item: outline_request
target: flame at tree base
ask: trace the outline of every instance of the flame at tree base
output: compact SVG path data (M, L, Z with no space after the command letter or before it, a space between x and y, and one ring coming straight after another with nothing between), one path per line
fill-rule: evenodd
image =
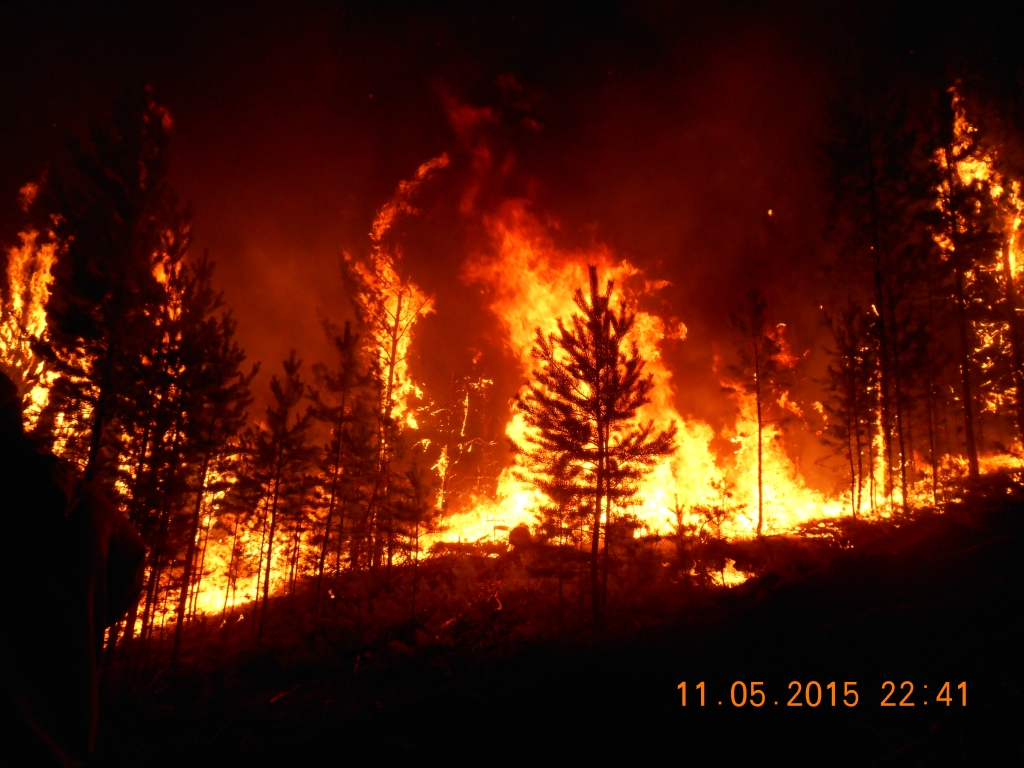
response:
M641 481L636 505L619 511L636 516L644 533L666 535L676 532L680 524L698 526L705 522L702 510L716 510L721 516L716 534L728 538L747 538L756 534L758 509L757 432L754 398L736 394L739 416L728 437L736 449L732 456L719 457L711 446L717 434L705 421L683 418L674 406L672 376L662 357L660 346L666 339L685 339L686 327L638 309L632 334L655 384L650 403L641 408L637 417L661 430L674 422L678 428L675 453L660 460ZM501 323L509 346L528 377L535 365L530 355L537 327L545 334L555 331L557 318L567 320L577 309L572 298L575 288L587 284L587 265L596 265L603 280L614 280L618 299L635 308L640 294L663 288L667 284L650 282L628 261L618 259L603 245L586 251L566 252L559 250L522 201L510 201L485 221L494 246L494 253L471 261L466 271L467 280L484 285L491 295L490 308ZM762 440L762 483L766 533L787 533L806 521L841 515L846 504L841 497L829 497L808 487L783 449L777 428L765 424ZM536 525L540 509L548 500L523 476L523 468L507 467L499 478L496 499L476 500L446 519L444 532L431 536L432 542L472 542L496 537L496 530ZM504 432L515 444L529 438L521 414L513 413Z

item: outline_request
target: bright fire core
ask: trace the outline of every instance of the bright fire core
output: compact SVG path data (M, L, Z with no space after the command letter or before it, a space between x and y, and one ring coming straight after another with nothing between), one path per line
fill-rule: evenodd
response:
M686 327L638 309L632 336L646 362L645 371L654 377L650 403L640 410L637 417L662 429L675 422L678 429L675 453L662 459L641 483L638 506L630 508L650 534L670 534L681 521L699 523L697 507L726 505L737 510L723 525L721 533L729 538L752 536L756 530L758 502L756 428L752 399L737 395L739 412L735 430L728 436L735 447L733 456L717 457L710 445L716 434L706 422L682 416L675 408L672 376L663 359L659 345L670 339L684 340ZM527 377L535 364L530 353L538 327L545 333L555 332L558 317L567 320L576 311L572 293L587 282L587 265L597 265L601 279L614 281L616 298L634 308L641 294L664 289L668 284L646 280L640 270L603 247L577 252L560 252L523 201L509 201L485 221L494 247L492 253L472 260L466 268L466 278L488 289L491 310L500 321L508 343ZM809 489L783 450L773 430L764 436L763 489L767 531L784 532L808 520L841 513L844 503ZM501 473L496 499L482 500L447 519L440 540L470 542L491 537L496 526L534 525L544 498L533 486L517 478L514 466ZM513 442L521 445L528 429L521 414L514 412L504 431Z
M709 423L677 411L672 373L665 361L663 344L686 343L687 326L644 310L644 298L669 288L667 282L648 279L640 269L602 245L572 251L560 249L525 199L510 199L481 217L487 245L464 262L461 280L481 290L523 380L533 376L537 362L531 354L537 333L550 334L579 311L572 298L575 290L588 284L588 266L596 266L601 284L614 283L613 305L624 305L635 313L635 323L626 343L635 343L655 386L637 418L659 430L676 425L675 449L641 479L634 506L612 509L613 515L632 514L640 524L636 534L666 535L715 525L714 536L729 539L752 538L758 531L758 509L762 509L764 534L794 533L803 525L857 511L860 516L887 515L902 503L900 487L885 495L875 490L887 486L881 426L872 426L869 476L870 495L845 489L830 495L810 487L786 452L777 423L763 422L759 449L757 408L754 396L724 378L721 383L731 393L737 414L733 426L718 433ZM371 234L372 258L352 266L359 278L358 299L370 320L366 332L375 335L378 367L388 373L382 395L388 414L410 436L422 429L416 417L431 408L408 363L420 318L435 310L435 299L415 284L402 265L401 251L385 239L397 217L418 215L412 200L426 181L449 166L447 154L424 163L412 179L400 183L395 197L380 209ZM46 334L45 305L59 246L28 229L7 259L8 300L0 320L0 352L10 368L19 370L31 394L26 414L31 423L45 402L53 378L32 355L32 342ZM221 509L224 491L204 493L196 566L200 578L191 597L197 613L215 614L254 599L266 551L261 529L244 521L245 514ZM419 538L419 552L428 553L432 545L445 542L470 543L500 539L518 525L535 528L548 501L529 480L529 469L513 459L500 473L493 496L460 496L441 520L439 529ZM991 158L951 155L964 184L986 184L992 199L1007 201L1005 270L1016 278L1019 264L1021 213L1019 184L996 174ZM315 522L296 533L293 545L276 548L270 565L272 592L286 587L293 553L319 553L327 514L324 508ZM503 432L517 446L530 442L530 428L522 414L513 408ZM253 576L228 577L235 556L260 563ZM438 489L455 460L444 449L432 469ZM913 501L930 504L927 477L905 488ZM800 419L804 416L786 391L773 404ZM972 130L961 109L957 113L956 137L963 144ZM783 365L796 365L779 327L775 330ZM734 584L746 578L730 564L721 581ZM174 611L166 604L155 611L165 623ZM460 421L464 437L469 404L467 392ZM983 467L993 467L999 458L982 456ZM36 187L29 185L23 191L30 205ZM214 535L217 521L230 535ZM261 508L247 511L259 520ZM938 241L947 253L952 244Z

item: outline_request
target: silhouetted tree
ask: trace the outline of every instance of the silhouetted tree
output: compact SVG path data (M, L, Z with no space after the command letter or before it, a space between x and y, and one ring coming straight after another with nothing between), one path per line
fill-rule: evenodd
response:
M763 497L763 473L764 431L767 423L780 423L781 414L777 413L780 398L788 382L792 362L785 360L779 326L769 324L766 301L761 292L755 289L749 292L740 307L731 314L732 326L737 335L739 364L730 367L741 391L754 399L757 436L758 513L757 536L761 536L764 520Z
M230 313L213 316L223 304L221 295L212 289L213 264L205 256L189 268L190 275L184 286L178 311L182 324L181 343L183 347L181 389L188 394L184 406L188 421L188 452L195 465L193 492L195 497L185 535L186 545L177 610L174 644L174 659L178 656L187 603L195 572L198 541L204 501L209 495L222 492L228 487L227 477L237 459L238 448L235 438L244 426L248 415L246 409L251 402L250 386L259 368L254 365L248 374L240 369L246 357L234 339L236 325ZM196 593L203 575L200 562L196 582Z
M827 370L825 385L826 398L824 406L830 418L826 440L832 441L847 457L850 473L851 512L855 519L862 505L865 475L869 483L870 507L874 508L874 481L872 440L878 382L877 359L870 328L871 320L851 299L843 309L838 320L826 315L826 322L832 335L834 349L829 351L832 359Z
M847 290L860 288L859 300L873 308L871 324L878 376L878 423L883 440L885 496L892 504L895 473L899 473L903 511L909 509L908 465L912 458L910 413L914 389L925 389L912 362L917 354L922 323L919 296L933 245L925 227L929 211L933 209L935 180L918 116L910 112L906 99L896 92L875 85L849 89L837 100L833 115L835 132L829 150L832 161L830 228L840 251L837 273Z
M613 282L609 280L604 293L600 292L596 266L589 267L589 296L577 288L573 299L581 314L572 316L568 325L558 318L558 333L546 335L538 328L532 354L539 368L516 402L531 430L528 444L520 449L521 460L531 471L527 474L540 490L562 492L564 477L574 478L572 488L589 506L591 525L590 573L592 610L595 623L601 623L602 605L599 572L599 554L602 516L605 520L605 546L608 550L607 526L612 514L612 499L622 496L617 486L630 477L639 477L674 446L675 425L657 432L652 421L638 422L637 410L650 401L653 379L643 375L644 360L635 342L624 348L636 317L624 305L616 312L611 306Z
M321 597L323 576L330 539L331 524L336 506L340 509L337 537L339 553L345 533L345 510L349 495L341 491L339 480L344 471L342 462L346 458L347 433L346 426L351 419L354 406L354 393L367 382L359 363L360 338L352 332L351 324L346 321L342 335L325 317L323 322L325 331L339 354L339 367L334 372L322 364L314 365L314 371L320 388L310 392L316 418L331 426L331 437L322 454L323 460L321 469L326 479L328 502L317 570L317 601L319 606Z
M312 410L301 413L296 412L305 395L305 385L298 374L302 361L296 359L294 349L287 360L283 361L284 378L273 377L270 384L273 401L266 409L266 428L260 434L259 450L261 458L271 469L269 476L268 508L265 517L269 518L266 539L266 565L263 571L263 588L261 612L258 626L261 634L264 626L273 565L273 556L279 508L299 492L303 476L315 456L315 449L306 444L307 434L313 418Z
M370 392L377 396L377 465L373 474L373 483L363 516L370 545L370 566L375 569L386 560L389 578L394 542L390 518L390 482L396 471L393 462L401 449L399 442L406 427L416 427L416 420L410 399L419 392L408 373L408 357L413 327L420 318L433 310L433 299L421 291L402 270L399 259L381 246L380 242L375 236L375 248L364 261L345 260L343 276L351 295L357 318L365 332L362 336Z
M418 567L421 551L420 536L435 531L435 523L439 511L430 498L430 490L428 486L426 474L414 460L410 467L398 481L393 493L393 518L396 529L404 539L403 546L408 561L412 562L412 591L410 611L410 619L415 625L416 619L416 603L418 583Z
M79 418L87 439L81 459L88 478L96 477L102 466L117 469L116 456L102 457L103 450L115 440L111 426L130 404L123 399L133 385L149 341L146 331L163 294L160 277L181 259L190 244L189 211L182 210L166 181L171 117L147 89L130 93L117 104L109 126L91 125L89 142L73 141L70 168L47 185L49 209L55 223L55 236L65 247L54 270L55 278L47 307L48 331L44 346L59 377L52 390L53 406Z
M978 342L972 321L975 317L975 295L982 294L980 299L983 304L992 291L976 284L985 276L987 263L994 257L997 246L993 223L995 207L986 187L978 178L966 177L960 173L959 163L982 152L979 139L974 133L958 125L957 97L954 91L953 98L940 99L937 164L942 177L939 192L942 220L937 230L951 278L960 380L960 400L964 422L964 436L970 477L979 475L976 394L972 379L976 363L973 359Z

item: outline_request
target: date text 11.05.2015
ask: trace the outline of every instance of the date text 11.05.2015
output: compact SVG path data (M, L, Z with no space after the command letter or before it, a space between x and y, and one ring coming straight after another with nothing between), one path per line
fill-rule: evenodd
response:
M736 707L760 707L766 705L797 707L840 706L855 707L862 703L857 683L849 681L821 683L813 680L805 683L795 680L789 683L786 693L777 699L771 699L763 681L734 681L730 687L728 698L716 699L708 691L704 681L694 684L688 700L688 683L684 681L678 684L677 689L681 691L681 706L705 706L708 702L722 706L727 702ZM953 692L949 681L922 685L917 695L913 681L904 681L898 685L892 681L884 681L876 704L883 707L903 707L926 706L930 704L967 706L967 681L959 683Z

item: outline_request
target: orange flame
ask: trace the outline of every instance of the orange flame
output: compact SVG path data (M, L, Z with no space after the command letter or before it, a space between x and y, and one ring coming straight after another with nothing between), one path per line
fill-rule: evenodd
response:
M47 401L53 375L35 355L32 350L32 342L42 337L46 330L47 321L45 308L53 278L51 271L57 256L58 246L51 238L42 239L38 230L30 228L18 234L22 245L9 248L7 255L7 299L0 304L0 362L26 386L30 387L25 416L28 428L32 426ZM20 195L23 207L30 205L37 193L36 185L29 183L22 188Z
M736 512L721 528L727 536L751 537L757 523L757 450L750 436L757 433L752 399L737 396L740 412L735 429L728 434L736 448L734 456L718 457L710 446L716 434L706 422L682 416L675 408L672 374L662 358L660 345L668 338L685 339L686 327L638 309L633 335L655 384L650 401L637 415L663 429L674 420L678 427L676 452L660 461L641 484L639 506L631 509L650 533L667 534L677 526L676 503L688 509L684 519L693 520L699 515L698 508L721 503L720 488L731 487ZM608 247L599 245L585 251L561 252L521 199L508 202L484 221L493 244L493 254L472 260L466 268L465 279L485 285L490 291L491 309L504 327L507 342L528 377L535 363L530 354L537 328L552 333L558 317L566 319L575 311L572 292L587 281L587 265L596 264L603 279L614 280L620 298L633 307L640 294L666 285L644 281L641 271L627 260L617 259ZM807 488L772 431L765 443L764 495L768 531L787 531L805 520L842 513L842 503ZM496 500L479 500L475 506L452 516L441 539L471 541L493 536L498 523L506 528L533 523L546 498L510 466L500 476ZM518 444L529 437L522 415L514 412L506 427L506 435Z
M372 350L385 383L384 396L392 419L412 429L418 428L415 412L410 406L410 397L422 398L422 389L409 377L408 358L413 326L421 317L434 311L434 299L401 273L400 252L389 249L384 243L384 238L400 214L412 215L419 212L412 204L412 197L435 170L447 167L449 163L447 155L443 154L422 164L411 179L401 181L393 198L380 209L371 229L372 252L366 261L356 261L348 254L344 255L358 278L357 301L365 314L373 341Z

